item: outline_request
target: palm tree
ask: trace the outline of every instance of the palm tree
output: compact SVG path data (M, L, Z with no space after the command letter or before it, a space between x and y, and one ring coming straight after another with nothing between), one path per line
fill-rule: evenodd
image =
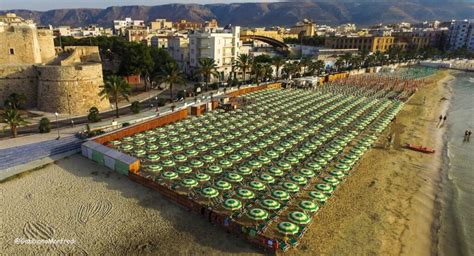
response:
M290 78L294 76L298 71L299 68L298 65L297 65L293 63L286 63L283 69L283 73L285 73L286 77L286 78Z
M316 61L311 63L309 67L310 71L310 73L319 75L320 74L320 70L324 68L324 61L320 60L318 60Z
M342 58L338 58L334 64L334 68L335 67L338 72L339 70L344 64L344 60Z
M352 62L352 53L345 53L341 58L344 64L344 67L348 68L349 66Z
M280 76L280 69L285 63L286 62L285 59L279 56L275 56L272 60L272 64L276 67L276 80L278 80Z
M101 86L102 90L100 91L99 96L110 99L110 97L112 97L115 103L116 115L117 119L119 116L119 112L118 103L121 98L125 99L125 100L129 101L129 98L131 87L125 80L120 77L113 75L112 75L105 81L104 85Z
M156 81L159 83L164 83L169 84L170 94L170 101L173 102L173 86L180 83L186 84L186 80L184 79L184 75L183 73L175 63L171 62L170 62L162 66L160 74L156 77Z
M267 63L263 65L263 72L264 70L263 75L264 73L263 78L266 80L271 80L273 76L273 72L274 72L272 65Z
M219 73L217 70L217 64L216 64L214 59L208 58L200 58L198 62L198 73L202 75L204 77L206 84L206 92L208 89L208 84L210 81L212 76L217 77L219 77Z
M246 54L240 54L237 59L236 63L238 68L242 70L243 74L243 79L245 82L246 78L246 73L250 68L251 67L253 62L253 58L250 55Z
M303 74L307 73L306 72L307 67L310 66L311 62L312 62L310 58L304 57L306 58L302 58L299 63L299 67L303 69Z
M3 126L4 131L9 126L12 134L12 137L15 138L17 137L17 131L18 127L28 124L28 122L22 118L20 112L16 109L11 108L7 108L2 115L3 123L4 121L7 125Z
M257 85L258 87L260 80L260 78L262 78L264 74L265 70L264 71L264 66L260 63L254 63L254 65L252 67L252 72L255 76L255 82Z

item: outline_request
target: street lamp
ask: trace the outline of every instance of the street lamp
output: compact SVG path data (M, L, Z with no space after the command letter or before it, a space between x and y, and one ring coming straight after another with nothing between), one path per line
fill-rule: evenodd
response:
M58 115L59 115L56 111L55 113L57 128L58 137L55 139L59 140L60 138L59 124L58 119Z

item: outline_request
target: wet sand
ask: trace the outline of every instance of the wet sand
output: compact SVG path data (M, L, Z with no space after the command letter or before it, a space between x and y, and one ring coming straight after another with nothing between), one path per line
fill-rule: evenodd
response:
M40 169L0 184L0 193L2 197L2 219L0 237L0 251L8 255L51 254L65 253L84 254L137 254L188 255L255 254L260 252L241 239L229 234L196 215L166 200L158 194L80 156L76 155ZM324 206L296 250L288 251L288 255L429 255L432 249L432 229L434 206L434 186L437 182L442 145L441 140L443 128L437 128L438 116L449 103L438 99L444 96L449 97L448 87L441 83L421 89L405 106L390 129L395 135L395 144L391 150L376 147L368 152L353 173L337 191L329 203ZM75 245L14 245L15 238L31 238L46 239L51 237L58 239L76 239ZM436 147L437 151L433 156L403 149L402 145L408 142ZM439 79L448 73L444 71L434 78ZM422 105L423 97L427 97L426 104Z

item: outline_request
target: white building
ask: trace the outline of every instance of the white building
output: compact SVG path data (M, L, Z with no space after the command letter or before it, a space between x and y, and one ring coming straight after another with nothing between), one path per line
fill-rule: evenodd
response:
M113 23L114 34L119 35L124 35L124 32L126 28L131 27L136 27L140 26L143 27L145 26L145 22L142 20L132 20L132 19L128 17L124 19L126 20L114 20Z
M474 51L474 18L469 20L459 20L457 21L453 20L449 28L448 45L448 50L453 50L461 48L466 48L471 51Z
M194 31L194 33L189 34L189 61L191 69L198 69L198 64L200 58L210 58L215 60L218 72L220 72L220 80L226 80L232 71L232 65L239 55L239 50L241 45L240 38L240 27L236 26L229 29L216 28L212 29L207 28L203 31Z
M189 73L189 38L185 35L177 35L169 37L168 38L168 49L167 47L168 52L172 58L176 61L178 65L182 70L183 72L188 73Z

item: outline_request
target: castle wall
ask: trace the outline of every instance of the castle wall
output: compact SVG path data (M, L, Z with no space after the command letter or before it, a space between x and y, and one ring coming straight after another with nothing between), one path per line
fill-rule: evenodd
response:
M95 62L100 63L101 61L99 50L97 46L70 46L64 48L65 53L66 52L70 52L70 55L59 63L62 65L71 65L75 63L86 62Z
M103 85L102 67L100 63L94 63L90 64L79 64L71 66L58 66L48 65L36 66L38 73L38 109L49 112L69 113L74 114L86 114L93 105L100 110L106 110L110 109L110 104L107 99L102 99L97 95L100 91L100 86Z
M38 40L38 36L36 28L28 25L15 25L13 26L3 26L0 35L0 65L31 64L36 64L42 62Z
M26 97L27 101L25 105L26 107L31 108L36 107L37 103L37 93L38 89L37 84L37 74L35 68L31 65L0 65L0 107L3 107L4 101L10 94L15 93L23 93Z
M54 40L53 34L51 30L47 30L42 29L38 30L38 43L39 45L41 58L43 63L48 62L52 60L56 57L55 51Z

